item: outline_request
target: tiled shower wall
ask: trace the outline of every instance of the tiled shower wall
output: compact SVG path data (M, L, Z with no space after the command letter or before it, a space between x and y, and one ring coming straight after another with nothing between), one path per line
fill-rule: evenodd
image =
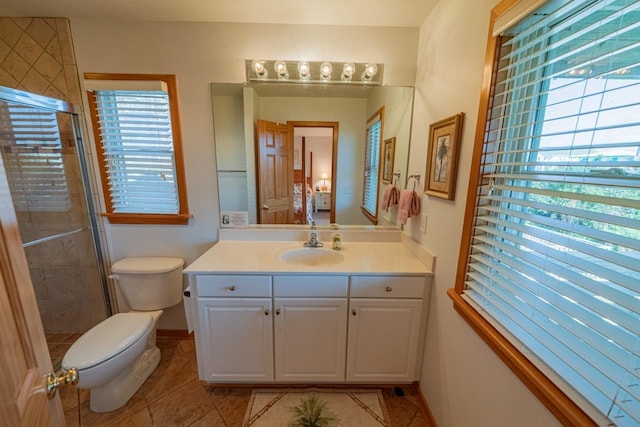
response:
M63 100L75 104L81 104L81 94L71 36L69 21L63 18L12 18L0 17L0 85Z
M102 288L90 231L85 231L31 246L25 249L45 331L68 332L85 331L106 317ZM12 18L0 17L0 85L63 100L77 105L81 105L81 94L68 19L61 18ZM62 212L40 212L36 210L17 212L23 241L27 242L54 234L88 226L88 217L70 118L58 113L64 166L71 205L71 210Z

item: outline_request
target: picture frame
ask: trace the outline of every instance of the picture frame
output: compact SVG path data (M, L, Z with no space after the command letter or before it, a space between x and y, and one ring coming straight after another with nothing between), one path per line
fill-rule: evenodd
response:
M382 174L382 178L383 182L388 183L392 183L393 177L394 160L395 156L395 151L396 137L392 137L384 141L382 156L383 163Z
M452 116L431 124L429 128L429 138L427 158L425 186L424 193L428 195L450 200L454 200L455 194L457 171L464 114L462 112Z

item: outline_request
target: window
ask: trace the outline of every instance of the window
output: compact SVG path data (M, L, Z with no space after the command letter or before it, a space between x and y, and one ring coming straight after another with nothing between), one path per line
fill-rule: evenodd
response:
M384 106L370 117L367 123L366 143L365 152L364 186L362 210L372 223L377 224L378 194L381 151L381 144L383 132L384 110Z
M449 292L457 309L564 424L636 426L640 423L640 66L640 0L551 0L502 31L490 43L488 59L495 67L479 119L476 145L456 289Z
M188 211L181 143L176 80L173 75L85 74L85 83L87 87L102 182L108 219L113 223L146 224L186 224L191 216Z

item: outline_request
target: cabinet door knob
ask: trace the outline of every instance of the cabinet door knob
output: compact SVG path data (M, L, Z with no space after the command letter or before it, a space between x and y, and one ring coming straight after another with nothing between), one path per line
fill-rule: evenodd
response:
M228 287L229 291L233 291L232 292L236 290L236 286L234 285L232 285Z
M277 310L276 308L276 315L280 315L281 311L282 310L278 308Z
M393 289L389 286L388 285L385 289L386 292L391 292L392 290Z
M355 316L357 315L357 313L356 309L352 309L352 315Z
M267 316L270 314L270 310L269 309L265 309L264 313L266 317Z

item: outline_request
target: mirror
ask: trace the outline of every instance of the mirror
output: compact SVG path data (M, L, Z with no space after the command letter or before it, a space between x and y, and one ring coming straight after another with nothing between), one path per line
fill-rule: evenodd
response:
M406 180L414 93L413 87L397 87L266 83L244 84L226 84L212 83L213 124L216 148L217 168L221 211L248 212L248 224L260 224L256 174L257 157L256 142L259 120L281 124L306 122L338 123L336 140L331 160L325 156L333 150L317 148L298 153L294 160L298 165L303 157L307 161L304 179L310 182L315 198L315 187L321 193L328 193L332 221L342 225L372 225L361 210L364 176L366 127L368 118L383 106L385 107L381 151L385 140L395 137L394 172L401 173L396 179L397 188L403 189ZM397 207L384 211L380 207L387 183L380 173L378 225L395 226L397 221ZM300 134L296 127L296 138L305 137L307 147L319 147L316 134ZM329 166L314 167L309 172L308 165L325 164ZM316 158L309 164L312 152ZM324 136L324 140L331 141L331 137ZM324 172L329 178L321 179ZM310 127L309 132L318 131Z

